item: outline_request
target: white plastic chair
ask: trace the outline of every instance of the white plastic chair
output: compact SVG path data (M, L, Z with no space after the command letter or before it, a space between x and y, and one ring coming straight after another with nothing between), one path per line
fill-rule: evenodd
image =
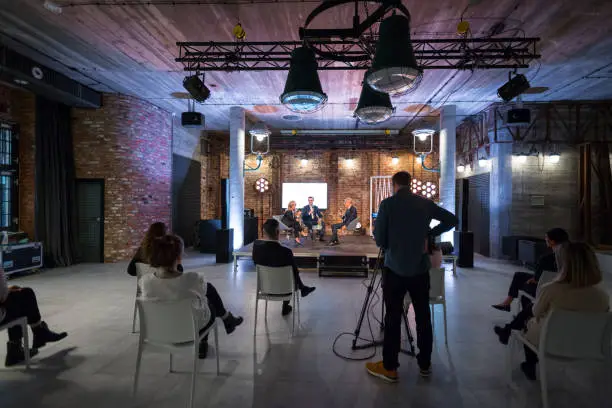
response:
M543 321L538 345L531 344L522 332L512 331L510 347L508 347L507 362L508 374L511 379L513 345L518 344L526 346L538 355L539 363L539 371L543 408L549 408L546 371L548 361L580 361L588 360L603 361L608 365L612 363L611 343L612 337L612 313L608 312L600 313L592 313L558 310L552 310L547 318Z
M136 328L137 314L137 302L141 294L140 285L140 281L142 277L146 274L153 273L155 269L149 265L144 263L136 263L136 290L135 301L134 305L133 318L132 333L137 333Z
M201 325L200 312L197 308L198 299L194 298L175 301L165 301L138 299L136 302L140 321L140 334L133 388L133 394L136 395L141 365L142 353L148 349L170 353L169 371L172 372L172 353L191 351L193 360L191 389L188 407L193 407L195 392L195 382L198 371L199 360L198 355L200 341L213 329L217 369L217 376L220 372L217 319L207 330L200 334Z
M27 321L26 317L22 317L11 321L7 322L0 326L0 331L7 330L10 328L17 326L21 326L23 335L22 337L26 369L30 369L30 356L29 339L29 335Z
M267 321L267 315L268 301L288 301L292 300L296 310L293 311L292 335L295 333L295 319L297 314L299 327L300 322L299 311L299 298L295 285L292 266L276 267L271 267L256 265L257 279L257 286L255 304L255 314L254 335L256 335L258 308L259 300L265 300L265 318Z

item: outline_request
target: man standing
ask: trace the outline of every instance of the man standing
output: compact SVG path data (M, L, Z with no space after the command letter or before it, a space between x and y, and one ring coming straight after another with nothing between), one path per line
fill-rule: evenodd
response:
M300 278L299 271L292 252L289 248L282 246L279 240L280 229L278 220L273 219L268 219L263 225L265 240L256 240L253 246L252 258L254 263L258 265L273 267L292 266L296 286L300 291L302 297L308 296L316 288L304 285ZM285 316L292 312L292 308L288 301L284 301L282 308L282 315Z
M458 219L451 213L437 206L433 201L414 194L410 191L411 175L407 172L401 170L392 177L394 195L382 201L379 208L374 234L377 245L385 251L383 279L383 299L386 307L383 350L383 361L366 363L366 369L370 374L390 382L398 381L397 370L401 339L401 325L404 297L408 291L414 308L417 333L417 344L419 351L417 358L421 376L426 377L431 374L431 358L433 338L429 306L429 295L430 279L429 274L430 262L425 243L428 236L436 236L450 230L458 224ZM429 231L431 219L439 220L440 224Z
M357 210L355 206L353 206L351 198L346 198L344 202L345 212L342 218L342 223L332 224L332 237L330 241L329 245L337 245L340 243L338 239L338 230L341 229L345 231L350 223L357 218Z
M314 197L310 196L308 199L308 204L302 210L302 221L311 233L314 225L320 224L321 228L318 233L319 239L320 241L324 241L325 228L325 224L322 220L323 216L318 207L314 203Z

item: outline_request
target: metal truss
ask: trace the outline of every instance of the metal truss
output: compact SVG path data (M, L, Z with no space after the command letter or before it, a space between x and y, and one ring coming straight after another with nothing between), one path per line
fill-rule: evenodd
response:
M413 39L412 43L417 62L422 69L504 69L527 68L530 62L541 57L535 48L540 38L452 38L450 39ZM178 42L179 54L175 61L183 64L185 71L195 72L214 71L256 71L289 70L291 51L304 44L299 41L273 42L237 42ZM309 40L308 45L330 55L341 56L353 61L338 61L325 56L317 55L319 70L360 70L368 68L377 43L377 37L363 37L357 40Z

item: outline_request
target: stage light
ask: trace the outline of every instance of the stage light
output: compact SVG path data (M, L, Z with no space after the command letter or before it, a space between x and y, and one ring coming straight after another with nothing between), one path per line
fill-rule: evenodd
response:
M183 83L184 88L188 91L192 98L198 102L203 103L208 99L210 95L210 91L199 77L199 75L192 75L184 78Z
M421 186L422 184L421 180L420 182L419 180L417 183L418 186Z
M395 154L392 158L392 163L393 165L397 165L399 162L399 156L398 158Z
M530 84L525 76L521 74L517 74L513 77L512 77L503 85L497 90L498 96L506 102L510 101L514 98L520 95L530 88ZM510 77L513 74L509 74Z
M269 181L266 179L262 177L258 179L255 184L255 190L261 193L263 193L269 190Z
M412 189L412 192L416 194L417 193L417 189Z
M307 165L308 163L308 159L304 158L302 159L301 160L301 164L303 167Z
M490 160L483 157L481 158L480 158L478 162L480 167L488 167Z
M426 141L428 137L432 136L435 132L435 130L426 128L422 128L424 129L416 129L412 131L413 136L417 137L420 141Z
M327 101L327 95L323 92L317 70L318 66L314 52L310 48L304 47L298 47L292 51L289 71L285 85L284 91L280 98L281 103L288 109L294 112L301 113L312 113L322 108Z
M425 196L427 196L427 198L431 198L432 196L433 195L429 193Z
M521 153L513 157L517 158L516 159L516 162L522 164L526 163L527 159L527 155L523 153Z
M410 20L405 16L397 14L388 17L380 24L378 40L371 70L366 76L368 84L374 89L392 96L402 94L413 88L417 83L423 72L419 69L413 50L410 35Z
M462 164L461 164L457 166L457 172L459 173L463 173L465 170L465 166Z
M424 189L422 192L422 195L426 196L424 195L426 195L426 191Z
M258 142L261 142L265 140L265 138L270 136L271 132L270 130L265 123L261 122L257 122L249 131L250 135L255 137Z
M560 154L556 153L552 153L548 155L547 160L549 163L554 164L559 163L560 159Z
M361 121L367 124L376 124L381 123L387 120L391 117L395 110L392 105L388 94L379 92L371 88L368 84L365 78L367 78L367 71L364 78L364 79L360 96L356 110L354 111L354 115Z
M416 158L416 163L418 164L422 164L423 162L423 157L422 155L418 155Z

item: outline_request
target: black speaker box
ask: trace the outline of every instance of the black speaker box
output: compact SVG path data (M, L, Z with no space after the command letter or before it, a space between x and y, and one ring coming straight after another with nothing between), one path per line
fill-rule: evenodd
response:
M472 232L456 231L454 233L455 254L458 258L457 259L457 266L469 268L473 267L474 263L474 236Z
M204 127L205 121L204 115L198 112L183 112L181 115L181 123L183 127L194 128L199 128Z
M230 226L228 225L229 219L229 203L230 199L229 188L229 179L221 179L221 219L222 229L226 229Z
M221 220L201 220L199 224L200 251L200 252L205 253L214 253L216 250L216 232L221 229Z
M506 123L510 125L527 125L531 122L531 118L530 109L520 108L522 109L516 108L518 109L510 109L507 113L507 118Z
M233 243L233 229L221 229L216 232L216 263L232 263Z

